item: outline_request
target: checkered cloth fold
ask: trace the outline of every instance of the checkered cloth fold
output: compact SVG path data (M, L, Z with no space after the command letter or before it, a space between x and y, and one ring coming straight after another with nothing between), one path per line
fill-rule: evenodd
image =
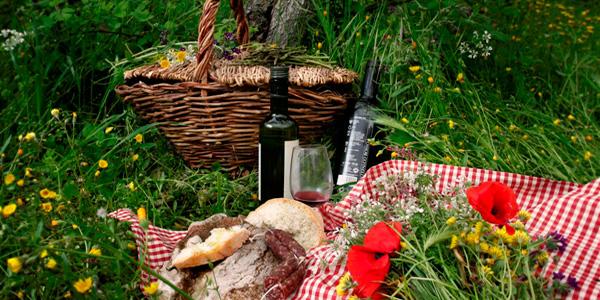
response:
M377 199L375 180L391 171L424 171L438 177L436 188L440 191L466 180L475 184L491 180L505 183L515 191L520 206L531 213L532 218L527 224L528 231L535 236L557 231L568 238L568 247L555 265L551 264L545 271L545 276L551 276L552 272L562 272L578 278L579 289L569 295L569 299L600 299L600 293L600 238L598 234L600 227L600 178L585 185L503 172L410 161L393 160L372 167L354 187L344 200L336 204L328 203L320 207L329 237L334 238L333 231L344 223L346 211L360 202L365 194L372 199ZM345 265L336 263L339 259L334 251L329 245L312 248L308 253L308 269L303 282L292 298L296 300L321 299L331 300L339 299L335 290L340 278L345 272ZM135 236L139 252L139 256L151 268L157 270L169 259L177 241L183 238L186 232L165 230L151 225L144 231L141 227L134 213L127 209L122 209L108 215L113 218L131 223L131 228ZM143 272L140 285L156 280Z

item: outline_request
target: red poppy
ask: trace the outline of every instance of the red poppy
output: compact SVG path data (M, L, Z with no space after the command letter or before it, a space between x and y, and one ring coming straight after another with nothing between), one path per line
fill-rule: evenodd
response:
M390 254L400 249L400 235L402 227L399 222L379 222L372 227L367 233L363 242L364 246L352 246L348 253L347 267L352 277L358 284L354 291L356 295L362 298L370 298L374 300L380 299L384 296L377 292L382 283L385 279L389 271L390 265Z
M515 217L519 210L519 206L516 202L516 197L511 188L504 184L492 181L488 181L480 184L479 186L472 187L466 190L466 194L469 202L473 208L479 212L484 220L490 223L506 227L507 233L514 234L514 230L508 223L509 220Z

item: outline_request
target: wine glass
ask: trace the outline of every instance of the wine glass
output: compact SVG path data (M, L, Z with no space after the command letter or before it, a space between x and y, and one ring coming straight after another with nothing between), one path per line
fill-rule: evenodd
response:
M310 206L316 206L328 201L331 195L333 188L333 178L327 150L323 145L315 144L310 145L302 145L293 147L290 171L290 191L294 199Z

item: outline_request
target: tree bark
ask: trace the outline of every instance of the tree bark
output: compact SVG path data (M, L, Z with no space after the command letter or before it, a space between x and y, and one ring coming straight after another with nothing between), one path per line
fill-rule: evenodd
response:
M251 38L252 41L275 43L281 47L299 45L303 36L306 23L305 20L309 12L310 4L310 0L250 0L246 2L246 11L247 17L251 26L257 29L255 33Z
M303 36L306 23L306 16L308 15L310 2L309 0L278 0L273 9L267 42L276 43L282 47L289 46L295 46L299 45Z

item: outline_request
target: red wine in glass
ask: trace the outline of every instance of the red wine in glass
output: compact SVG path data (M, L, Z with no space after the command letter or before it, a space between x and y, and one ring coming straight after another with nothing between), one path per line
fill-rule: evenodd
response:
M302 202L310 206L316 206L328 201L331 195L333 188L333 181L331 167L329 157L326 148L322 145L302 145L294 147L292 154L292 159L290 169L290 190L294 199Z
M300 191L293 194L293 198L298 201L309 204L309 203L314 204L318 204L329 201L329 196L315 191Z

